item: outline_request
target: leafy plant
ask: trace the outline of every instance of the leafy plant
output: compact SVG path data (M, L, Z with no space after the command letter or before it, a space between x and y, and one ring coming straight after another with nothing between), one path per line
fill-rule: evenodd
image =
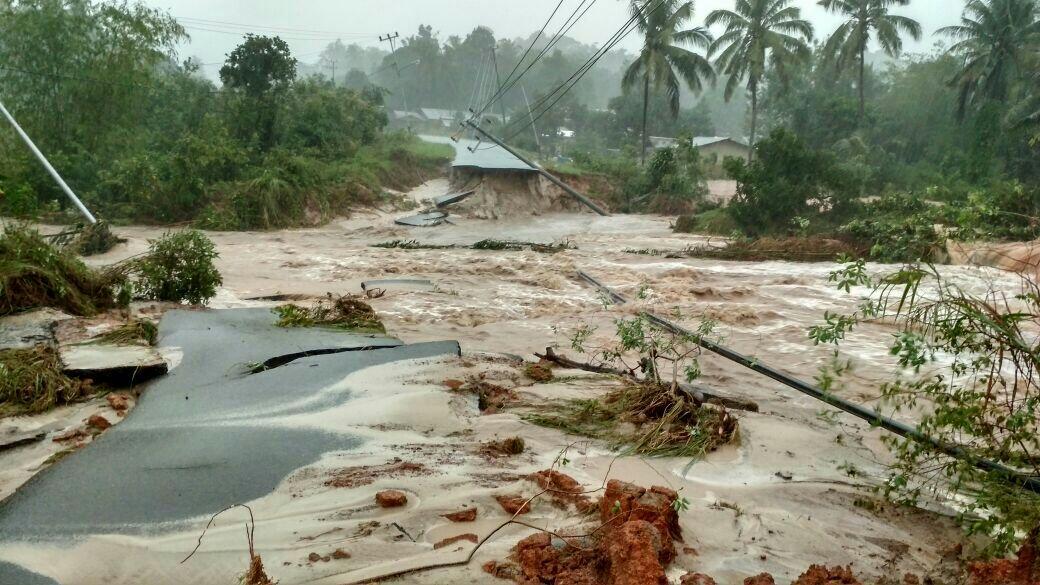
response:
M986 458L1025 475L1040 476L1040 420L1036 415L1040 406L1040 342L1033 333L1040 322L1040 284L1023 275L1021 294L1011 295L992 289L981 296L967 292L929 266L911 265L873 282L866 278L862 264L846 266L831 277L846 291L849 280L872 287L858 311L846 316L829 316L824 324L813 328L809 336L816 342L840 345L845 336L865 320L890 319L899 327L889 350L908 377L897 371L881 389L884 403L898 412L909 409L919 421L917 430L941 442L959 446L966 455L960 459L944 455L925 442L890 436L885 438L896 459L882 491L899 502L914 502L927 494L963 493L971 497L962 501L961 518L970 532L993 536L991 551L1009 551L1020 536L1040 524L1040 497L1019 487L1015 478L999 471L983 472L973 463Z
M192 229L179 232L166 234L151 243L148 254L135 262L136 279L134 283L137 294L145 298L174 302L187 302L191 304L203 304L216 295L217 289L222 283L222 278L213 261L220 255L211 240L200 232Z

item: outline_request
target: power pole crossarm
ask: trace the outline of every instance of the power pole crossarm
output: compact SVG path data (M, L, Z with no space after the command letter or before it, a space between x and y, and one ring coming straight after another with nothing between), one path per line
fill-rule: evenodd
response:
M520 160L534 169L551 182L562 189L584 205L588 207L601 216L610 216L610 213L544 169L515 150L493 135L489 133L471 120L467 120L466 124Z
M21 127L7 109L0 102L0 111L16 131L43 166L90 224L96 224L97 220L70 188L44 155L37 147L28 135Z

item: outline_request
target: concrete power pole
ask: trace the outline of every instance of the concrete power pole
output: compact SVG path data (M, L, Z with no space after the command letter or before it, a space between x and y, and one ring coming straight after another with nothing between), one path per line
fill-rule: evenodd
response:
M70 188L44 155L38 148L27 134L21 127L7 109L0 102L0 111L3 115L14 128L17 133L51 176L90 224L96 224L97 220Z
M396 54L396 41L399 37L399 32L394 32L379 37L379 42L389 42L391 47L391 51L392 65L400 81L401 74L401 70L397 61ZM401 94L404 105L404 109L408 111L408 105L406 93L402 87Z

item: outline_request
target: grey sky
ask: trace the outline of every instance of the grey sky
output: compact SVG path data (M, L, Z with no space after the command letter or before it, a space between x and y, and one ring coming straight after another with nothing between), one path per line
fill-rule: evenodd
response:
M539 28L557 4L556 0L183 0L145 0L145 4L169 10L174 16L208 21L183 21L192 36L191 45L181 48L182 57L197 56L205 63L219 63L249 29L249 25L260 27L252 32L265 33L279 32L291 45L294 52L302 61L311 62L330 40L340 36L345 43L355 42L365 45L379 45L378 36L394 30L405 36L415 32L420 24L431 24L443 39L453 34L463 35L477 25L488 25L500 37L511 38L525 36ZM916 18L924 25L925 36L920 43L908 42L907 50L920 51L931 49L936 40L932 35L937 28L956 23L965 0L914 0L909 7L895 8L895 12ZM587 43L603 43L627 18L628 0L599 0L569 35ZM818 6L814 0L794 0L816 27L818 37L826 36L839 20ZM714 8L732 8L733 0L699 0L696 4L696 20L700 21ZM580 0L565 0L555 23L568 16ZM622 45L631 50L637 49L639 41L635 33Z

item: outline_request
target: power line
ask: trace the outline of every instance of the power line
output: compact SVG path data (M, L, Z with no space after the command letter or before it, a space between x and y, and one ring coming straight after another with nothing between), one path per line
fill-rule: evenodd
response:
M478 113L476 117L482 115L497 101L502 100L505 96L534 66L541 59L558 44L561 39L582 19L598 0L593 0L585 7L587 0L582 0L556 33L527 66L516 78L512 78L512 73L507 78L504 84L500 85L499 90ZM513 71L523 63L523 56ZM577 13L585 6L584 12Z
M175 16L175 20L187 22L192 25L199 25L214 28L226 29L229 28L233 29L237 28L253 30L257 30L278 31L290 33L301 33L311 35L323 35L321 36L333 35L340 37L374 38L376 34L371 33L308 29L262 25L250 24L216 20L211 20L192 17Z
M537 102L536 109L541 108L541 112L528 123L520 126L504 140L511 140L540 119L571 91L598 62L605 55L632 32L637 26L636 22L640 15L636 13L613 35L604 46L595 53L568 79L551 92ZM657 0L657 5L645 15L648 17L663 6L668 0ZM542 108L556 93L558 93L553 102ZM654 1L650 0L647 6Z

